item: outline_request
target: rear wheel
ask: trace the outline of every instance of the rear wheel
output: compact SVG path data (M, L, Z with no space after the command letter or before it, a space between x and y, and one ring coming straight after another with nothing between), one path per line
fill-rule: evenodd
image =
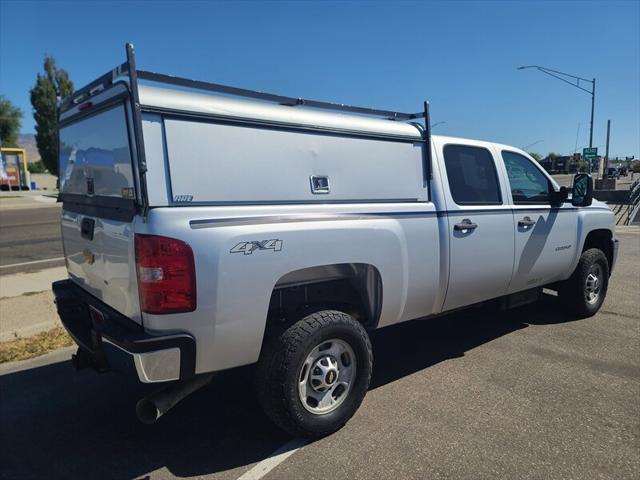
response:
M583 252L579 261L578 265L570 278L564 282L559 292L564 308L571 313L583 317L589 317L597 313L604 301L608 287L609 273L609 264L605 255L601 250L593 248Z
M265 412L279 427L292 434L312 438L325 436L341 428L353 415L360 405L368 389L372 368L372 351L368 336L362 325L345 313L336 311L321 311L306 317L292 325L283 332L268 340L263 350L257 371L257 386L260 402Z

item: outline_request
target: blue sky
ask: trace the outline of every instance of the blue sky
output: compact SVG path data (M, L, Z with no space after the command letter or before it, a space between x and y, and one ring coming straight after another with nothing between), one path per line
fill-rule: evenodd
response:
M431 101L433 122L447 122L434 128L434 133L491 140L522 147L543 139L529 150L544 153L551 151L567 154L574 149L579 124L578 149L588 144L590 95L534 70L516 71L518 65L537 64L597 80L594 144L604 150L607 118L612 120L611 155L640 155L640 1L546 2L509 1L495 2L237 2L174 1L100 2L16 1L0 0L0 92L25 111L23 132L34 131L28 94L45 53L51 53L79 87L123 61L125 41L135 43L139 68L295 96L405 111L420 111L423 99Z

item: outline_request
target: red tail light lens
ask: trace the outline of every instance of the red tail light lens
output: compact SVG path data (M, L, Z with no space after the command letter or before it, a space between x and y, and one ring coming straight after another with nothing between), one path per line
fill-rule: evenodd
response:
M158 314L189 312L196 309L196 291L195 268L192 249L188 244L180 240L160 236L135 234L135 241L137 276L142 310L147 313Z

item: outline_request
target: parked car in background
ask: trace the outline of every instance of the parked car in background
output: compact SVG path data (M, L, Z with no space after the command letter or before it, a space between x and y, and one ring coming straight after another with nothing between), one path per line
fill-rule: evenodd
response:
M618 168L616 167L609 167L607 170L607 175L609 178L613 178L618 179L620 176L620 172Z
M628 174L628 169L626 166L622 166L620 167L619 168L619 172L620 176L622 176L626 177Z

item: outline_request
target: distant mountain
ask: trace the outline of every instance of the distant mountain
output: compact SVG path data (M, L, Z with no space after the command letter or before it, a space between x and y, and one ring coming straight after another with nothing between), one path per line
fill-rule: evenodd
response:
M27 153L27 159L29 163L36 162L40 160L40 156L38 151L36 142L34 134L23 134L18 134L18 145L22 148L26 149Z

